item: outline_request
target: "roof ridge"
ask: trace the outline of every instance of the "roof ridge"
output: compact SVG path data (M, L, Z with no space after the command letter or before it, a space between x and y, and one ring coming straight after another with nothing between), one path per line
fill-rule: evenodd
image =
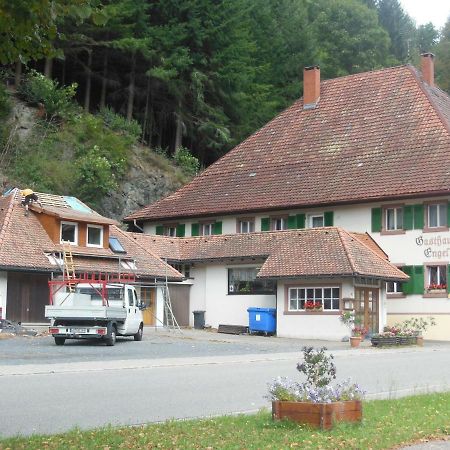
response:
M427 89L425 88L424 83L425 83L421 76L419 76L419 71L413 65L409 65L408 69L410 70L418 85L420 89L426 97L433 109L436 114L440 120L450 136L450 125L446 118L443 115L439 107L431 96ZM439 89L445 94L448 96L446 92ZM435 87L429 86L430 90ZM450 96L449 99L450 101Z
M351 237L349 233L345 230L339 227L336 227L337 232L340 239L346 255L351 268L353 273L354 274L358 273L356 270L355 263L352 258L350 254L348 246L344 239L342 234L345 233L346 235Z
M368 232L360 232L362 233L356 232L350 232L348 233L352 236L353 235L359 236L357 235L366 236L371 239L372 243L373 241L381 251L386 257L385 261L386 261L390 262L388 256L384 251L372 237ZM361 240L357 239L358 241L374 253L377 254L377 253L372 250L364 241L359 241Z
M14 207L16 191L13 191L10 195L10 199L7 211L6 210L5 218L1 227L0 228L0 248L2 247L3 241L7 230L11 221L12 212Z
M140 248L153 257L162 263L168 265L175 271L179 273L176 269L172 267L165 261L159 256L154 253L150 250L145 247L136 240L138 239L132 239L128 234L117 226L115 225L110 225L113 227L121 234L127 239L131 241ZM181 272L180 275L182 276ZM147 235L150 236L152 235Z

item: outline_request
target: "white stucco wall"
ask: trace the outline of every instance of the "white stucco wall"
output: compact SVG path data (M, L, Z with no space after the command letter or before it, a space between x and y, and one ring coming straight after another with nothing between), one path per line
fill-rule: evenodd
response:
M193 316L192 311L197 310L205 310L205 323L215 328L220 324L242 325L244 326L248 325L248 315L247 308L252 307L276 307L276 299L275 295L228 295L228 268L232 267L246 267L241 265L212 264L208 265L202 264L195 264L191 269L191 275L193 278L193 285L191 289L190 302L191 315L190 322L193 326Z
M284 337L309 339L336 340L340 340L345 337L349 337L349 329L340 322L340 312L333 314L301 312L297 314L286 314L286 307L285 290L286 284L292 287L297 284L295 280L289 280L289 282L279 281L277 291L277 336ZM317 286L334 284L341 287L341 298L354 299L354 288L353 280L345 279L332 280L328 279L316 280L308 284L305 280L298 281L298 286L305 286L305 284L317 287ZM380 289L379 308L379 324L381 330L386 323L386 308L384 289Z
M6 317L6 309L7 303L6 305L7 297L7 272L3 271L0 271L0 307L2 310L0 317L1 319L5 319Z

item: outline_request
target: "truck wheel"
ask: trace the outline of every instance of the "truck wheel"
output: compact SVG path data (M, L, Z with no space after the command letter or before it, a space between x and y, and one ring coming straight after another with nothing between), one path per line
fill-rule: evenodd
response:
M54 338L55 342L55 344L59 346L64 345L66 339L63 337L59 337L55 336Z
M114 346L116 342L116 329L114 325L113 325L110 330L110 332L107 338L106 339L106 345L109 346Z
M134 341L142 341L143 335L143 325L141 324L138 331L137 332L134 336Z

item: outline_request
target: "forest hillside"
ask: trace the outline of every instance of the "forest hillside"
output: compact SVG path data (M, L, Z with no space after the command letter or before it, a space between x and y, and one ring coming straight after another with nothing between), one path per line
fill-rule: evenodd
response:
M407 63L418 65L420 52L431 51L436 54L436 80L440 87L450 92L450 17L442 31L430 24L417 26L396 0L36 0L0 1L0 172L9 182L57 193L71 193L105 213L118 217L173 190L201 168L210 164L273 117L302 93L301 73L304 66L320 64L323 79ZM17 125L17 119L33 122L30 130Z

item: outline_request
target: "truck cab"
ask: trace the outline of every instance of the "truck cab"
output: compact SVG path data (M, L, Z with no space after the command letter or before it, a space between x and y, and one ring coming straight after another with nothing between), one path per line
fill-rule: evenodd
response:
M45 316L51 319L51 325L48 332L53 335L56 345L63 345L66 339L103 339L107 345L114 346L117 336L132 336L136 342L142 340L143 332L143 318L139 299L135 287L129 284L111 283L80 283L75 285L71 292L57 292L52 297L52 304L45 307Z

